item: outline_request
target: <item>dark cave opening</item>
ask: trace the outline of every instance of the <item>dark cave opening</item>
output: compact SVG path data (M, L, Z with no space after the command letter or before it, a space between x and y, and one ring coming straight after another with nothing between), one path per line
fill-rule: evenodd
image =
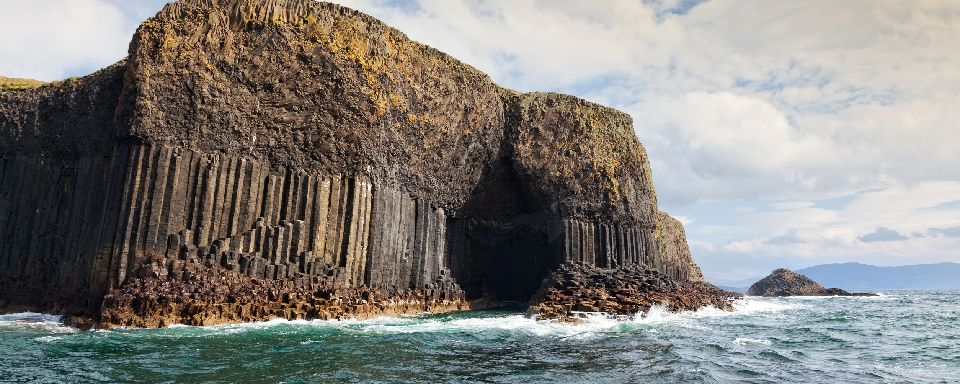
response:
M561 220L533 199L529 198L509 159L503 158L489 168L459 214L447 220L447 262L452 274L464 291L468 300L482 299L497 302L525 302L537 291L546 275L559 265L562 245Z

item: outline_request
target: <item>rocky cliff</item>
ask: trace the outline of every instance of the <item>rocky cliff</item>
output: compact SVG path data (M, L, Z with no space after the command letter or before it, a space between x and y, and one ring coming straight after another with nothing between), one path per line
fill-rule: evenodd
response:
M497 86L484 74L361 13L335 5L305 0L182 0L168 5L136 30L126 59L89 76L0 95L0 308L31 309L89 316L103 325L157 326L174 322L201 324L255 320L273 317L321 318L460 309L473 304L530 298L548 273L564 263L579 263L609 270L642 264L675 280L702 280L690 256L681 225L658 210L648 159L627 114L569 96L544 93L522 94Z

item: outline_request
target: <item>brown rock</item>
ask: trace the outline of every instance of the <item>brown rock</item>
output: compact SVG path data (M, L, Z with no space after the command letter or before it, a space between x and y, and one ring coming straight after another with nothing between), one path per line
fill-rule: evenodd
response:
M875 296L874 294L868 293L851 293L838 288L826 288L805 276L786 269L781 268L775 270L768 276L755 283L748 289L747 294L754 296Z
M539 319L556 319L569 321L578 319L577 311L601 313L612 316L625 316L630 317L647 312L655 305L661 305L672 311L690 311L709 306L732 311L731 301L739 297L739 294L722 290L704 282L698 281L682 281L676 282L656 271L642 267L628 267L615 270L610 270L579 264L564 264L545 279L541 288L531 301L531 305L528 314Z

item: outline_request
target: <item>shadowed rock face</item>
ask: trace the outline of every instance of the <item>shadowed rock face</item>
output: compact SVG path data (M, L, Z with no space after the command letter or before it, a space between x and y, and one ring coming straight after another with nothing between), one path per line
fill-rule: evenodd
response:
M747 295L758 296L874 296L874 294L868 293L851 293L838 288L826 288L805 276L786 269L781 268L773 271L770 275L753 284L747 291Z
M339 6L305 0L184 0L168 5L136 30L127 59L87 77L0 95L0 308L50 311L90 316L103 325L153 326L175 322L195 324L259 320L267 317L322 318L464 308L467 302L482 303L529 298L549 272L567 261L608 269L645 265L679 281L703 279L690 256L681 224L658 211L649 162L627 114L566 95L540 93L522 94L496 86L486 75L363 14Z

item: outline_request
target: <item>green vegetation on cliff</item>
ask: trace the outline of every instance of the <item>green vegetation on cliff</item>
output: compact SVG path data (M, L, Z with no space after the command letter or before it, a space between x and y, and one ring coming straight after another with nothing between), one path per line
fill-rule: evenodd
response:
M19 78L13 78L0 76L0 92L16 91L36 88L46 84L45 82L33 79Z

